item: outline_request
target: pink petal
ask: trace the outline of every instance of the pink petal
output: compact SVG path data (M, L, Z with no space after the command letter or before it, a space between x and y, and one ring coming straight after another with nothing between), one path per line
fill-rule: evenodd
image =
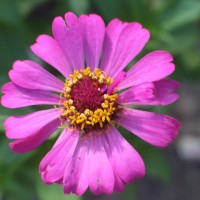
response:
M19 139L15 141L10 143L10 148L14 151L18 153L23 153L34 150L36 148L42 144L55 130L56 132L56 130L60 124L60 120L58 119L55 120L50 122L43 127L38 131L32 135L31 135L28 137L21 139Z
M145 174L145 168L144 163L142 159L135 149L128 143L114 127L110 127L109 132L104 137L104 145L106 149L107 154L110 161L113 169L117 176L126 183L130 183L131 182L136 178L142 178Z
M139 23L133 22L127 25L121 32L118 39L115 50L114 55L113 53L112 63L108 69L107 70L109 76L114 77L121 71L129 64L131 60L133 60L142 49L148 40L150 36L148 31L142 27Z
M69 12L65 16L65 22L62 17L56 17L53 22L52 27L53 34L56 40L64 52L64 53L72 68L77 70L85 68L84 67L84 60L83 47L82 34L82 30L81 25L78 19L74 14Z
M114 191L119 192L123 192L125 187L125 185L124 181L122 181L120 177L117 175L115 174L117 173L114 174L115 176Z
M54 67L56 69L62 74L66 77L68 77L70 76L68 75L72 73L72 69L69 64L68 60L67 60L65 55L63 51L56 40L50 36L48 35L41 35L36 39L36 43L31 46L31 50L39 57L50 65Z
M86 61L86 65L90 67L93 70L99 67L99 61L103 43L105 31L105 25L101 17L97 15L93 14L92 14L88 16L86 15L81 15L80 20L82 26L83 36L83 43Z
M155 98L156 96L155 102L152 102L152 105L165 105L170 104L174 102L179 98L179 93L178 95L176 91L180 86L180 85L177 81L173 80L162 80L154 82L155 88Z
M162 50L158 50L150 53L145 56L132 67L127 73L126 79L118 85L118 89L122 89L133 86L134 85L138 85L142 83L148 82L152 82L157 81L169 75L174 71L175 67L173 63L171 63L173 60L172 56L167 52Z
M70 128L69 131L67 127L66 132L65 134L63 131L63 133L59 135L59 136L55 142L52 148L54 148L60 144L62 142L64 141L62 140L69 140L66 138L69 138L70 134ZM69 132L69 134L66 133Z
M126 72L122 71L120 72L119 72L117 76L115 78L111 85L110 85L108 89L107 94L111 94L118 84L122 81L123 81L126 76Z
M125 26L127 26L128 23L123 23L119 20L117 19L113 19L108 25L106 28L105 36L103 46L102 53L102 57L100 66L101 70L108 71L111 65L113 60L113 56L118 42L119 37L121 33Z
M64 187L64 191L67 195L68 194L72 192L78 195L82 195L86 190L88 187L88 148L89 142L88 140L83 138L84 139L80 139L74 154L72 158L67 166L65 170L64 177L64 182L63 180Z
M47 155L43 158L40 164L39 170L43 181L48 184L53 183L57 181L59 181L63 178L65 169L69 163L72 158L73 155L78 142L79 136L79 131L67 129L66 129L61 133L67 135L67 137L64 137L63 141L49 151Z
M89 186L92 192L97 195L98 194L103 194L101 193L110 194L113 192L114 188L114 175L111 164L110 163L106 154L102 140L101 135L93 134L95 135L92 135L91 139L87 139L90 141L89 154L89 165L88 174L89 182Z
M153 145L160 147L164 147L168 145L174 140L178 133L178 131L180 127L180 123L174 118L164 115L150 112L137 110L133 109L123 109L122 114L121 112L121 117L117 123L130 131L147 142Z
M4 127L6 131L6 136L11 139L20 139L28 137L35 134L36 133L44 127L45 127L50 123L54 121L59 118L58 111L55 109L48 109L50 110L46 110L38 111L28 114L21 116L12 116L7 119L4 123Z
M1 99L1 104L6 107L9 108L17 108L29 106L34 105L44 105L42 104L56 105L59 103L60 99L60 98L58 95L51 93L47 91L39 90L32 90L23 88L16 85L10 82L9 82L2 86L2 91L4 95Z
M145 105L166 105L172 103L177 100L179 96L176 91L179 87L179 83L175 81L171 80L162 80L152 83L144 83L132 87L119 95L118 102L123 105L133 105L131 104L138 105L142 104Z
M124 105L137 104L147 103L151 102L155 99L154 92L154 88L155 88L153 83L146 83L148 82L139 85L136 85L125 91L121 93L120 94L118 100L117 100L120 104Z
M57 92L61 92L64 87L64 83L58 79L39 65L38 64L31 61L16 61L13 66L13 70L10 71L9 74L10 79L16 84L21 87L29 89L46 90L54 91Z

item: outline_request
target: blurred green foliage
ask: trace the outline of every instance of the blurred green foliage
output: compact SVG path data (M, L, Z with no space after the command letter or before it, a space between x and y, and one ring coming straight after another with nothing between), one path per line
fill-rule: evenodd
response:
M133 0L96 0L0 0L0 85L9 80L7 74L14 61L20 59L31 59L42 62L31 53L29 47L35 40L38 35L44 33L51 34L51 23L53 18L58 15L64 15L65 12L72 11L79 15L83 13L99 13L107 23L113 18L119 18L124 21L137 21L150 30L151 34L151 38L145 49L139 57L150 51L158 49L163 49L172 53L174 57L176 66L176 71L173 76L180 81L185 80L196 81L200 74L200 0ZM21 155L17 155L10 151L8 141L4 136L3 121L10 115L20 115L24 113L31 112L33 108L10 110L0 107L0 130L1 134L0 139L0 200L37 200L56 199L61 200L68 199L74 200L81 199L73 195L65 197L60 186L46 186L41 182L38 172L38 165L40 160L51 147L53 140L48 141L36 151ZM122 129L124 135L135 147L143 157L146 163L147 171L147 175L151 176L165 182L170 182L170 167L162 151L148 145L131 134ZM120 199L133 199L135 195L135 184L128 186L124 193L120 194ZM85 199L94 199L90 194L86 194ZM163 112L160 108L156 111Z

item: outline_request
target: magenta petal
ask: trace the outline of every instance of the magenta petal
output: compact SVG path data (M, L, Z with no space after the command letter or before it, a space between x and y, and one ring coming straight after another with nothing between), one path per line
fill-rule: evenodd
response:
M98 135L94 134L88 140L90 141L89 156L89 165L88 174L89 182L89 186L92 192L97 195L98 194L103 194L101 193L110 194L113 192L114 188L114 175L112 167L108 158L106 154L101 136L102 135Z
M165 105L170 104L176 101L179 97L179 95L176 90L180 87L180 85L177 81L173 80L162 80L154 82L155 88L155 101L150 105Z
M102 51L102 57L100 67L101 70L108 71L108 68L109 70L112 63L113 57L118 41L118 39L121 33L125 26L127 26L128 23L123 23L119 20L118 19L114 19L107 25L106 29L104 41Z
M118 175L114 174L115 176L115 182L114 187L114 191L119 192L123 192L125 187L125 184L123 180L122 182L122 180Z
M53 34L56 40L59 44L63 51L72 68L77 70L85 68L84 67L84 58L83 47L82 30L81 25L77 17L72 13L67 13L65 16L66 23L62 17L56 17L53 22L52 27Z
M39 57L52 66L56 69L62 74L66 77L69 77L69 73L70 75L72 73L72 69L69 64L68 60L67 60L65 55L63 51L55 39L47 35L41 35L36 39L36 43L31 46L31 50Z
M118 85L118 89L122 89L130 87L134 85L138 85L142 83L148 82L152 82L157 81L169 75L174 71L175 67L173 63L170 63L173 61L173 57L167 52L162 50L158 50L150 53L145 56L134 65L127 73L126 79Z
M155 98L154 93L154 88L155 88L153 83L145 83L138 85L134 86L127 90L121 93L120 93L119 97L117 101L121 104L124 105L139 104L152 102Z
M55 109L48 109L50 110L46 110L38 111L28 114L21 116L12 116L7 119L4 123L4 127L6 131L6 136L11 139L19 139L29 137L32 135L33 135L39 131L41 129L46 126L53 121L54 121L59 118L58 111Z
M64 86L64 83L47 71L39 65L38 64L31 61L16 61L13 66L13 70L10 71L9 74L10 79L16 84L21 87L29 89L46 90L54 91L57 92L61 92Z
M150 36L148 31L142 27L139 23L133 22L127 25L121 32L119 36L114 54L113 53L112 63L109 69L107 69L109 76L114 77L127 66L130 62L130 61L134 59L142 49L148 40Z
M38 131L35 134L31 135L30 136L23 139L19 139L15 141L10 143L10 145L9 145L12 150L18 153L23 153L34 150L36 148L42 144L55 130L56 132L56 130L60 124L60 120L58 119L54 119L56 120L52 121L45 125Z
M126 72L122 71L120 72L119 72L117 76L115 78L111 85L110 85L108 89L107 94L111 94L118 84L122 81L123 81L126 76Z
M144 163L142 159L135 149L128 143L114 127L110 127L109 132L109 133L105 135L104 140L104 144L105 148L113 169L117 176L126 183L130 183L131 182L136 178L142 178L145 174L145 168Z
M97 15L93 14L92 14L88 16L86 15L81 15L80 20L82 26L83 38L84 54L85 52L86 65L90 67L93 70L99 67L99 61L103 43L104 39L105 29L105 25L101 17Z
M82 195L86 190L88 187L88 149L89 141L86 139L82 139L79 141L74 154L72 158L67 166L65 170L63 183L64 185L64 192L67 194L72 192L78 195Z
M79 131L68 129L64 129L64 130L61 134L61 135L66 134L67 136L62 138L64 140L50 150L47 155L43 158L40 164L39 170L41 174L42 179L45 183L50 184L48 183L53 183L62 179L64 175L64 172L67 166L72 158L73 155L79 138Z
M117 123L130 131L147 142L153 145L160 147L164 147L170 144L176 137L178 133L178 131L180 127L180 123L174 118L165 115L144 111L142 111L134 109L123 109L122 114L121 112L121 117Z
M56 105L59 103L60 99L60 98L58 95L51 93L47 91L39 90L32 90L19 87L11 82L7 82L9 83L4 84L2 88L2 92L4 95L1 99L1 104L6 107L9 108L17 108L29 106L34 105L44 105L42 104Z
M118 102L123 105L141 105L139 104L146 105L166 105L172 103L177 100L179 96L176 91L179 87L179 83L175 81L171 80L161 80L151 83L143 83L139 85L134 86L124 92L123 92L119 95Z

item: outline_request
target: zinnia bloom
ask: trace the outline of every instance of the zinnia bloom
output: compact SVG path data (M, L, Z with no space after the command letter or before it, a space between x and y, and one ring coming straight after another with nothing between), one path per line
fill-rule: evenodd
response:
M65 18L57 17L53 20L52 29L53 37L48 35L40 35L31 47L32 51L40 58L60 72L64 76L65 81L60 80L36 63L28 60L15 62L9 74L11 81L2 87L3 96L1 101L2 105L8 108L18 108L35 105L50 105L50 109L38 111L22 116L11 116L4 123L7 138L16 140L10 143L11 149L19 154L30 151L42 144L53 132L60 128L64 129L55 144L40 163L39 169L43 181L48 184L55 183L64 185L64 193L74 193L81 196L89 188L95 194L105 193L110 194L114 191L123 191L125 184L130 183L137 178L142 178L145 174L144 162L138 153L121 135L117 129L119 125L125 128L148 143L158 147L164 147L171 143L177 135L180 125L176 119L165 115L134 109L138 106L147 105L157 106L170 104L178 99L176 91L180 84L173 80L164 79L174 71L175 67L172 62L173 58L168 52L160 50L149 53L131 67L128 73L124 71L125 67L137 56L149 39L149 31L136 22L124 23L117 19L113 19L106 28L101 17L94 14L77 16L70 12L65 14Z

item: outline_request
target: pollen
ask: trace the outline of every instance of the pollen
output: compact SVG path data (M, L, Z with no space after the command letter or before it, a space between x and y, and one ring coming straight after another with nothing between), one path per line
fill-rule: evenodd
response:
M86 69L76 70L71 74L69 79L66 79L63 91L60 96L65 98L61 106L63 111L65 112L61 112L60 117L62 119L62 123L66 119L69 125L75 128L79 128L84 131L88 132L86 131L101 129L105 127L110 124L115 114L118 109L118 105L116 101L118 98L118 94L114 93L108 94L106 92L113 80L112 78L106 76L104 72L97 68L92 71L88 66Z

